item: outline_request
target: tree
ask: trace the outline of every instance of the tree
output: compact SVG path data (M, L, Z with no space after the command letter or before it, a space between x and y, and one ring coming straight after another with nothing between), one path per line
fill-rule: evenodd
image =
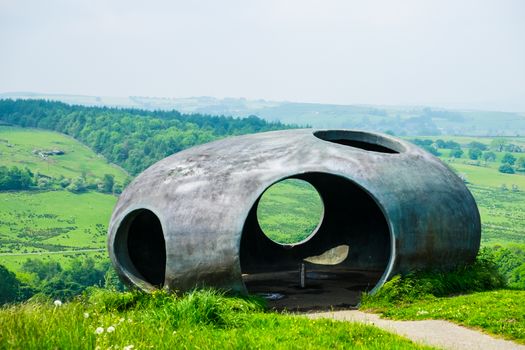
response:
M516 168L521 170L525 170L525 157L520 157L519 159L518 157L516 164Z
M496 160L496 154L494 152L490 151L483 153L483 159L488 162L491 162Z
M516 158L510 153L506 153L503 157L501 162L504 164L514 165Z
M58 275L63 271L62 267L60 263L51 261L45 262L39 259L27 259L22 266L22 271L27 273L34 274L38 280L42 280L49 279Z
M10 271L4 266L0 264L0 305L3 304L16 301L20 298L20 286L21 284L14 273Z
M443 148L452 149L461 148L461 145L458 143L454 141L450 140L444 142Z
M34 175L28 168L22 169L15 166L8 168L4 166L0 166L0 190L22 190L29 189L34 183Z
M114 185L114 176L109 174L105 174L103 180L103 185L102 183L103 191L103 192L110 193L114 192L113 191Z
M450 157L453 158L461 158L463 154L464 153L462 149L458 148L456 149L452 149L450 152Z
M440 156L441 154L434 146L430 145L425 145L421 147L426 150L428 152L434 155L435 156Z
M498 152L502 152L504 149L507 143L507 140L504 138L496 138L492 140L490 148Z
M469 149L470 148L476 148L482 150L480 151L484 151L488 149L488 146L485 144L480 142L474 141L468 144Z
M476 148L470 148L468 154L470 159L475 160L479 159L481 157L482 153L482 151L480 149Z
M68 185L66 189L69 191L76 193L80 193L86 191L86 184L83 178L82 177L78 177L69 185Z
M514 174L515 172L513 167L509 164L505 164L507 163L503 164L499 167L499 172L509 174Z

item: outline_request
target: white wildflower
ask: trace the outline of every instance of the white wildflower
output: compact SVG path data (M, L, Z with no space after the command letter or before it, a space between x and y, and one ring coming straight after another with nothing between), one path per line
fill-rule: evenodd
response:
M425 315L429 313L428 311L424 310L420 310L418 311L417 311L416 315Z
M83 314L84 318L89 318L89 313L86 312Z
M102 334L104 332L104 328L102 327L98 327L97 329L96 327L95 333L98 334Z
M111 333L115 331L115 327L113 326L109 326L111 327L108 327L106 331L109 333Z
M125 321L125 318L120 318L119 320L119 324Z
M57 307L63 306L62 305L62 301L61 301L57 299L57 300L54 301L54 305Z
M130 350L134 349L134 345L126 345L128 346L124 346L123 349L124 350Z

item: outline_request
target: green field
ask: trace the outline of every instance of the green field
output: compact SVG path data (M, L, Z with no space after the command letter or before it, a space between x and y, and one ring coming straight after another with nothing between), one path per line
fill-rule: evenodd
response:
M260 226L264 233L271 239L282 244L291 244L300 242L312 234L321 221L323 213L323 204L321 199L315 188L307 182L296 179L288 179L277 183L268 188L261 198L257 210L257 215Z
M0 192L0 263L14 271L18 271L22 262L29 257L34 258L52 259L61 261L76 254L72 251L79 250L102 250L105 246L107 227L112 209L116 201L116 196L94 192L75 194L65 191L34 192L30 191L23 192ZM88 253L106 256L105 251L93 251ZM65 254L56 254L64 251L68 252Z
M75 178L83 176L89 179L102 179L105 174L113 175L117 183L123 184L128 176L121 168L107 162L105 158L97 154L90 149L74 139L60 133L36 129L5 126L0 126L0 165L7 166L16 166L20 168L28 168L33 172L56 178L62 176L66 178ZM64 155L55 155L44 158L35 152L39 150L49 151L54 150L62 150Z
M464 178L478 205L480 211L482 224L482 243L487 245L515 243L525 244L525 173L505 174L498 171L503 155L508 152L494 152L497 157L494 162L474 161L468 158L468 144L473 141L480 142L489 146L494 138L486 137L430 136L419 136L418 139L430 139L434 140L441 139L446 141L451 140L459 143L464 151L462 158L449 158L450 150L446 149L437 149L442 154L438 157L453 169L459 175ZM525 138L521 137L504 138L509 142L525 148ZM525 153L512 153L515 158L525 157Z

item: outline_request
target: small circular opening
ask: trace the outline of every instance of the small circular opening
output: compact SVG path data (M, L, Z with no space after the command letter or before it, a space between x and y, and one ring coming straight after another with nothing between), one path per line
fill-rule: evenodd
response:
M128 214L122 222L117 232L115 239L115 249L116 257L119 261L122 267L135 278L143 281L155 287L162 287L164 283L166 264L166 252L165 241L161 223L159 219L152 211L145 209L139 209Z
M259 225L264 234L270 239L275 242L284 245L291 245L298 244L306 240L313 235L319 226L323 216L324 209L322 200L316 189L309 183L303 180L295 179L285 179L269 187L260 198L257 208L257 217Z
M344 130L324 130L320 131L313 132L314 136L322 140L368 151L391 154L397 154L403 152L404 150L402 145L394 140L386 138L380 135L364 132Z

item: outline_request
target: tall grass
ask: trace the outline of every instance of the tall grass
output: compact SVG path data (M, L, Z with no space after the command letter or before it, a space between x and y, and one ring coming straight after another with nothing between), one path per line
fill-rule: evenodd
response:
M219 292L211 290L196 291L180 296L160 292L149 294L134 292L115 292L93 289L75 300L55 307L53 300L41 298L0 309L0 349L198 349L324 349L328 348L343 349L417 349L424 348L398 336L380 330L372 326L326 320L310 320L302 317L265 312L261 299L228 297Z
M470 292L478 292L502 288L506 286L505 278L499 271L492 254L488 249L484 248L480 252L475 262L472 264L461 266L451 271L444 271L436 269L432 270L416 271L403 276L399 275L395 276L385 284L373 295L365 293L362 298L361 303L361 309L378 310L393 305L411 303L419 300L460 294Z

